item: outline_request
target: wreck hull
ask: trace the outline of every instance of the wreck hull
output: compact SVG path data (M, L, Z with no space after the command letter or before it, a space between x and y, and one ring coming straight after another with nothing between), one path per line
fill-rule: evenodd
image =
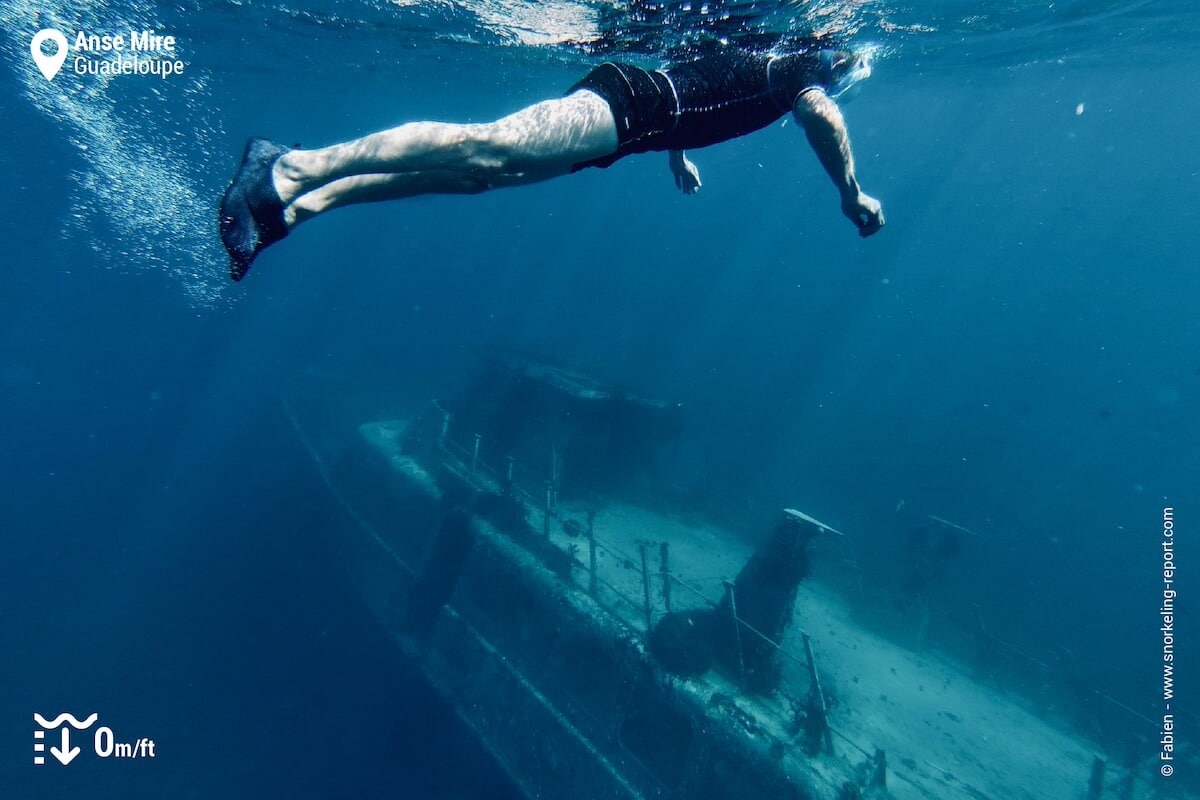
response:
M834 797L834 786L814 786L814 776L790 775L774 741L748 735L723 707L707 708L705 697L660 670L647 653L639 634L618 624L589 597L489 521L474 516L475 536L449 600L427 632L415 633L403 623L410 596L440 524L447 514L447 494L463 500L480 491L466 476L432 475L398 450L404 420L361 425L352 441L321 474L355 523L339 543L344 565L374 615L435 691L446 700L527 797L566 796L591 799L657 797L713 799L743 795L788 798Z

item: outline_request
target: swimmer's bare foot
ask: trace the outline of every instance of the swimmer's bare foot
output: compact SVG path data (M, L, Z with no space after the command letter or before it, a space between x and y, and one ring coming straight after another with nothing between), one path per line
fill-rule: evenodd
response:
M247 142L242 161L223 197L220 209L220 235L231 261L230 274L233 281L240 281L249 269L252 262L261 250L287 236L288 227L284 219L284 205L276 190L273 178L273 167L280 157L292 149L263 138L252 138Z

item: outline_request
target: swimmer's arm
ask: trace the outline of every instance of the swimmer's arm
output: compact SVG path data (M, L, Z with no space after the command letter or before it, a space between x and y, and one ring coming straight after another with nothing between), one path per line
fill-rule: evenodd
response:
M669 165L677 187L686 194L695 194L701 186L700 176L696 165L690 161L682 150L670 150L669 155Z
M845 121L835 101L819 88L810 88L800 94L795 103L794 112L797 121L804 129L807 139L823 167L834 183L840 194L842 211L858 228L861 236L866 237L876 233L884 224L882 209L878 201L862 192L856 179L853 156Z

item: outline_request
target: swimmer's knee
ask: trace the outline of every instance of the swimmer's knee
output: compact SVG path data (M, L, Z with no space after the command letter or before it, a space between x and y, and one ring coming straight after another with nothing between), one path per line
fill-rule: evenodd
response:
M520 142L505 127L494 124L488 124L464 126L462 144L465 168L468 173L487 183L488 179L511 173L513 164L520 158ZM483 185L479 191L485 190L489 185Z
M566 173L573 160L539 147L535 137L531 137L525 127L513 124L509 118L495 123L462 126L457 132L458 174L466 192L478 193L497 187L535 182Z

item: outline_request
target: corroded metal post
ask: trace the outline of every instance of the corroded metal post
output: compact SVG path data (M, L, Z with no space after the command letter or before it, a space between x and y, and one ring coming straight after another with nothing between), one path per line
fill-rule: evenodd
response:
M1087 793L1087 800L1099 800L1102 796L1106 765L1104 760L1097 756L1093 760Z
M869 786L873 788L886 788L886 765L887 763L885 751L881 748L876 748L872 763L872 773L869 782Z
M737 649L737 658L739 681L739 685L745 685L745 662L740 629L741 625L737 612L734 582L726 580L723 584L726 590L726 596L728 600L733 626L735 645Z
M594 532L594 524L595 514L594 510L589 510L587 514L587 533L589 552L589 592L593 598L597 596L598 588L597 563L597 553L596 542Z
M652 625L652 618L648 564L645 542L639 542L638 546L640 554L642 578L643 590L644 610L647 634L651 633Z
M660 570L663 583L663 594L664 606L666 613L671 613L672 609L671 604L671 582L668 563L668 550L669 546L668 542L664 541L660 543Z
M560 479L560 456L557 447L552 446L551 461L551 480L550 484L549 507L554 508L557 504L557 496Z
M832 742L827 721L827 705L821 685L809 634L805 632L802 636L804 648L811 679L811 685L808 703L808 732L814 745L818 742L823 743L826 753L832 753Z

